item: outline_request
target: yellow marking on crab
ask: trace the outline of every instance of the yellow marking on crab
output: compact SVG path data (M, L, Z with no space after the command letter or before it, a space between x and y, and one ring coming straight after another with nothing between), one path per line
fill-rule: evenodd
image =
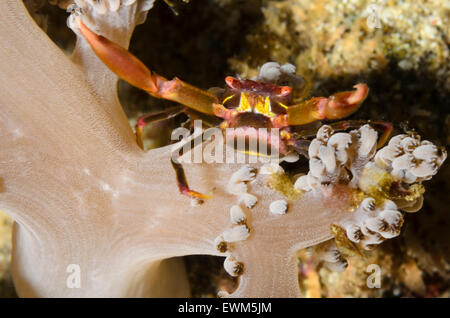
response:
M228 101L234 97L234 95L231 95L227 97L222 101L222 104L224 104Z
M245 92L242 92L240 98L240 102L239 106L236 110L239 112L253 112L264 115L270 117L274 117L275 115L271 110L271 105L269 96L265 97L258 95Z
M289 107L279 102L278 104L285 109L288 109Z
M251 104L249 98L249 94L247 93L242 92L240 97L240 101L239 106L236 110L239 112L251 112L252 110Z
M271 108L270 98L267 96L264 100L264 105L262 101L263 97L262 96L258 96L258 102L256 106L256 112L265 115L269 117L274 117L275 115L276 114L272 113Z
M242 150L237 149L238 152L243 154L253 156L267 158L276 158L277 156L276 154L272 155L269 155L258 152L259 151Z
M270 100L268 106L267 104L267 99L265 100L264 101L262 96L258 96L257 98L257 102L255 106L255 112L261 114L266 114L267 112L267 108L270 108Z

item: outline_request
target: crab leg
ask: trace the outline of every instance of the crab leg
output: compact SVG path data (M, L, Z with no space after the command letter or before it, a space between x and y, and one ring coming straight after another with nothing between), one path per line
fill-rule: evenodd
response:
M132 85L146 91L154 97L166 99L174 101L200 112L213 115L213 104L219 102L216 96L186 83L177 78L169 80L149 70L139 59L122 47L102 36L95 33L86 26L80 19L79 22L80 31L98 57L118 76Z
M203 132L200 135L191 140L189 140L178 148L176 150L179 156L176 159L172 154L171 159L171 163L176 173L177 182L180 193L192 198L198 199L202 200L211 198L210 196L200 193L189 188L188 184L182 164L179 162L178 158L184 154L184 146L189 143L192 146L188 148L193 150L192 144L196 145L195 144L197 139L203 140Z
M203 126L207 128L211 128L216 127L221 124L222 120L222 119L218 118L215 116L202 113L195 111L189 108L185 108L184 112L188 116L192 123L195 120L201 120Z
M176 173L178 187L181 194L185 195L189 197L203 200L208 198L209 200L210 196L200 193L189 188L185 175L183 167L180 163L176 163L172 160L171 162L174 169Z
M143 144L142 133L145 126L152 123L167 119L172 118L184 112L184 109L181 107L174 107L168 110L156 113L147 114L140 117L137 122L136 127L136 139L138 144L141 149L144 149ZM203 199L207 199L211 197L195 191L190 189L187 182L185 175L184 170L181 164L177 159L172 156L171 161L172 166L176 173L177 182L180 193L188 196L192 198ZM183 154L184 144L177 149L181 157ZM204 135L202 134L194 139L200 138L201 141ZM194 143L195 145L195 140L190 140L185 143Z
M143 141L143 130L148 124L172 118L184 112L182 107L174 107L167 110L161 112L146 114L138 118L135 128L136 134L136 141L139 147L144 150Z
M319 120L328 119L335 119L344 118L355 112L367 96L369 90L366 84L359 83L353 87L357 90L337 93L327 98L323 97L315 97L296 105L291 106L287 108L287 114L275 117L272 121L274 126L279 127L303 125Z
M301 138L297 139L293 139L288 141L289 144L300 154L306 158L309 159L309 156L308 151L311 141Z

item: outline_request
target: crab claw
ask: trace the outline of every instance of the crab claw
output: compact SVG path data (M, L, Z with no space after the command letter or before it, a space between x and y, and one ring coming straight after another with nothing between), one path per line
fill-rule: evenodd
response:
M354 91L340 92L335 94L328 98L326 103L324 103L323 107L318 109L318 116L322 117L321 119L337 119L346 117L350 115L357 110L360 104L364 101L368 94L369 89L366 84L359 83L353 87L357 89Z
M367 96L369 90L367 85L360 83L353 86L357 90L337 93L327 98L323 97L315 97L296 105L290 106L287 110L287 114L277 120L277 125L304 125L318 120L329 119L337 119L344 118L355 112Z

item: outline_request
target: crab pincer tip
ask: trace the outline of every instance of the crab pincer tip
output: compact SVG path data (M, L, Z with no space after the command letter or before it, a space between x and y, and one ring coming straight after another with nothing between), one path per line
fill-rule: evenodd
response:
M188 188L181 190L182 194L189 196L187 197L190 197L196 199L206 200L211 198L211 196L200 193L196 191L192 190Z
M356 90L348 97L347 102L349 104L359 104L363 102L367 96L369 91L369 89L367 85L363 83L359 83L353 86Z

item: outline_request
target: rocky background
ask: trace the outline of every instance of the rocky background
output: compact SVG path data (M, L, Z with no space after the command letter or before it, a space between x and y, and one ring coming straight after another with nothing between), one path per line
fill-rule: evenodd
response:
M450 57L449 53L450 31L450 8L448 2L437 0L283 0L209 0L173 1L173 9L161 0L157 0L145 24L137 27L129 48L153 70L169 78L174 76L205 89L214 86L223 86L225 75L255 76L259 66L268 61L293 64L309 84L307 93L311 96L326 96L341 90L348 90L358 81L366 82L370 88L369 97L352 119L386 120L394 124L396 133L416 131L423 137L447 148L450 142ZM431 181L425 182L426 190L424 207L417 214L408 214L400 237L388 241L372 252L349 259L349 267L342 273L334 273L321 266L315 267L314 253L299 251L299 283L305 297L450 297L450 198L450 170L448 162ZM223 258L200 256L185 257L194 297L214 297L219 289L232 290L237 282L229 277L222 268ZM56 43L70 55L76 37L65 26L66 12L44 0L24 0L34 18ZM119 85L119 95L133 126L139 114L164 108L169 102L158 100L122 82ZM0 297L10 297L15 295L9 272L12 221L0 213ZM157 125L147 130L147 147L156 147L167 143L172 129L183 119ZM378 264L382 271L381 288L368 288L366 281L369 275L366 271L369 264Z

